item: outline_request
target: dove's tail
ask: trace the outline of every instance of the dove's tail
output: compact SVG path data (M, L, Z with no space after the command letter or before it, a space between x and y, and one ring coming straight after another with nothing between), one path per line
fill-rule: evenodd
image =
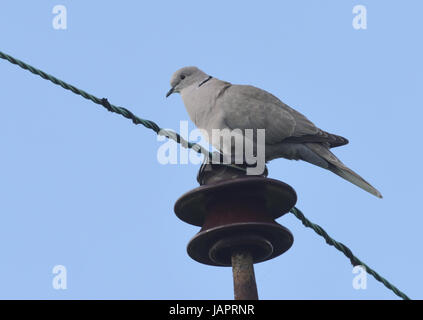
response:
M337 175L348 181L379 198L383 198L382 197L381 193L359 175L350 169L341 162L329 149L324 146L320 144L314 143L306 143L307 147L322 158L327 161L328 165L327 169L331 171Z
M382 197L381 193L365 180L363 178L353 171L345 166L341 167L335 166L337 165L332 165L329 169L329 170L348 181L363 189L379 198L383 198Z

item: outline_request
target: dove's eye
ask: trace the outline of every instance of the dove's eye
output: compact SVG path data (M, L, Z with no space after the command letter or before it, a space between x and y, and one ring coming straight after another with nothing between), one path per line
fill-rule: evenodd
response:
M185 75L180 75L180 79L182 80L185 79Z

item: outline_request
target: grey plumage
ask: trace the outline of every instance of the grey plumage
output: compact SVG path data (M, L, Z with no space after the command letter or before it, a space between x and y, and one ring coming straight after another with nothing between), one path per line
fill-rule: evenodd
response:
M240 129L244 132L245 129L265 129L265 160L269 161L278 158L302 160L331 171L341 177L376 196L382 198L381 193L356 173L344 165L329 149L347 144L348 140L340 136L323 131L317 127L303 115L285 104L275 96L261 89L248 85L236 85L211 77L196 67L185 67L175 72L171 79L171 88L167 96L175 92L180 93L191 120L211 138L213 129L227 129L231 130ZM224 153L222 145L214 145Z

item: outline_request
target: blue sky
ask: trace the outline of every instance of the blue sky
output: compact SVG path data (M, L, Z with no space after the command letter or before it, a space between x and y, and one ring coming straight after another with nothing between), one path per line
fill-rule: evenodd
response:
M178 130L180 121L189 119L179 96L165 99L171 73L184 65L196 65L213 76L235 83L251 84L267 90L304 114L322 129L347 137L351 144L335 150L337 156L377 187L385 197L379 200L329 172L305 163L280 159L269 163L270 177L284 181L294 187L298 195L298 206L308 218L324 227L334 238L348 245L357 256L413 298L423 298L421 290L423 259L419 253L422 240L421 189L421 133L423 72L421 34L423 5L417 1L216 1L210 2L188 1L43 1L33 2L17 0L0 2L0 50L33 65L99 97L106 97L114 104L126 107L142 118L154 120L162 127ZM173 204L185 192L196 187L197 165L160 165L156 158L159 143L154 133L2 60L0 64L0 149L0 298L53 299L233 299L231 269L199 265L186 255L186 244L199 229L179 221L173 213ZM255 266L261 299L396 299L395 295L369 276L366 291L352 288L353 272L349 261L290 214L277 220L292 231L295 240L292 248L279 258ZM359 3L368 7L367 30L354 30L352 8ZM67 30L54 30L52 8L59 3L67 7ZM54 265L64 265L67 270L67 290L55 290L52 285Z

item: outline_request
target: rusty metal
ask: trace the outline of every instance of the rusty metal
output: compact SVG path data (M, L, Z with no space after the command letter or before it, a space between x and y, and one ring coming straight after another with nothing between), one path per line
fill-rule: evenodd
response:
M212 165L203 165L197 178L201 186L184 194L175 204L175 213L182 220L193 225L200 226L201 230L192 238L187 247L188 255L193 259L204 264L216 266L232 266L234 275L234 290L236 299L258 299L255 281L253 264L272 259L282 254L292 246L293 237L289 230L274 221L289 211L296 203L296 193L290 186L280 181L267 178L267 171L261 176L246 176L245 171L222 165Z
M232 262L232 266L234 289L234 296L235 300L258 300L258 294L254 270L253 262L253 258L251 254L247 251L234 251L231 258Z
M239 252L248 251L255 262L264 261L270 258L274 250L272 243L263 237L255 235L244 234L244 235L235 232L236 235L224 237L216 242L211 248L209 252L209 258L218 265L225 266L232 266L232 257L234 252Z

